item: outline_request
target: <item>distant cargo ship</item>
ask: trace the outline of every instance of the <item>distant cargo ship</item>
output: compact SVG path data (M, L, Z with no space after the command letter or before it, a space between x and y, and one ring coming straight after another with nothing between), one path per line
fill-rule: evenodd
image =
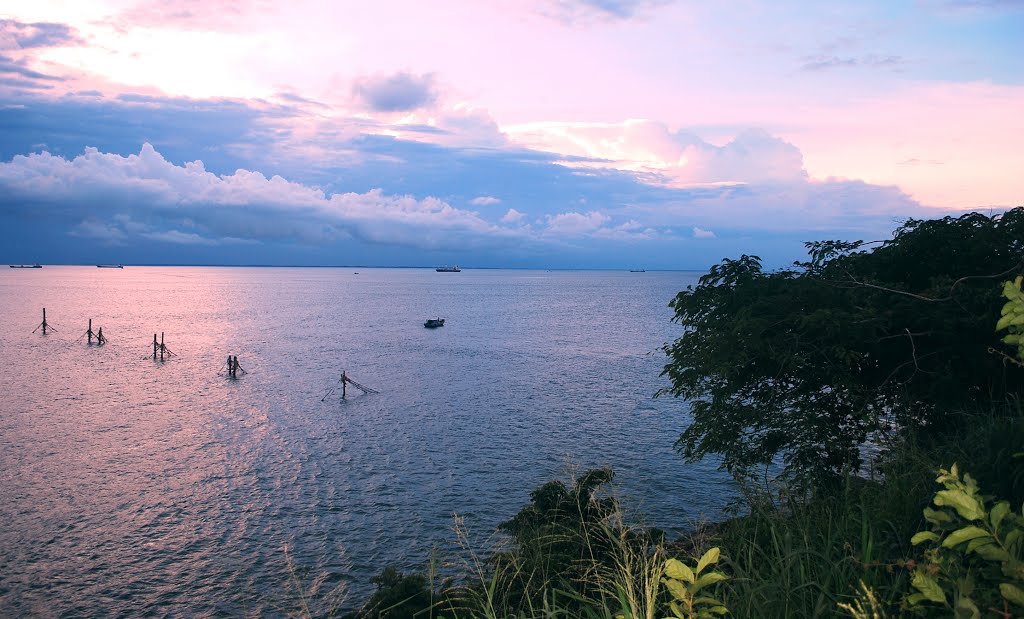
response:
M95 266L97 266L97 268L112 268L123 269L123 265L119 264L115 265L109 264L100 264Z
M437 267L435 270L438 272L459 272L462 270L457 266L445 266L443 267Z
M35 264L33 265L9 265L11 269L12 268L17 268L21 269L30 268L34 268L38 269L43 267L39 264Z

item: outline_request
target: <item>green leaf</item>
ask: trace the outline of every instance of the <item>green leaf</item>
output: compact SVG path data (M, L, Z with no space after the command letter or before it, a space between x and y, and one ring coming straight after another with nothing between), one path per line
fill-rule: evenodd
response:
M680 581L672 579L663 579L662 581L671 594L678 600L685 600L689 595L689 593L684 585Z
M930 575L919 569L915 571L911 584L916 589L924 596L924 598L930 601L946 604L946 599L945 594L939 585Z
M981 615L979 610L973 601L968 597L962 597L958 599L954 611L955 619L980 619Z
M1015 528L1008 533L1004 539L1003 545L1008 548L1012 550L1018 542L1024 533L1021 529Z
M983 546L995 543L995 539L989 535L985 535L971 540L966 547L965 552L969 553L974 552L979 548Z
M939 525L951 522L952 519L949 514L941 510L935 510L926 507L923 511L925 519L931 523L937 525Z
M961 543L985 536L989 536L988 532L976 526L968 526L955 531L943 540L941 545L946 548L951 548Z
M670 602L670 607L674 615L680 619L686 619L686 614L684 610L676 601Z
M695 577L693 571L687 566L681 562L675 559L668 559L665 563L664 573L674 579L687 582L691 584L695 582Z
M714 547L705 552L698 562L695 572L699 574L709 565L716 563L719 559L720 554L720 550L718 547Z
M710 572L709 573L701 575L697 580L693 587L694 593L704 587L710 585L727 580L729 578L720 572Z
M984 516L984 511L977 500L964 492L959 490L943 490L936 493L934 503L939 506L944 506L953 507L962 518L970 521L979 520Z
M1010 561L1011 557L1009 553L998 545L993 543L990 543L979 547L974 550L975 554L989 561L1003 562Z
M716 615L724 615L728 613L728 609L724 606L719 605L719 606L712 607L700 612L704 612Z
M990 522L994 530L998 533L999 526L1003 520L1010 512L1010 506L1008 501L1001 501L992 508L990 514Z
M999 586L1000 592L1005 599L1018 606L1024 606L1024 591L1012 584L1008 583L1001 583Z
M911 545L917 545L926 541L936 541L940 538L936 533L929 531L922 531L914 535L911 539Z

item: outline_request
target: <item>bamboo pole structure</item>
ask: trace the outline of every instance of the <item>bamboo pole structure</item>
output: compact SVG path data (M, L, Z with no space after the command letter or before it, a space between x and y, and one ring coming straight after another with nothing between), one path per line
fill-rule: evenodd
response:
M379 392L363 385L348 377L347 372L343 370L339 380L342 392L341 397L345 400L347 393L347 385L350 384L365 393L379 394ZM324 401L335 392L336 386L335 386L328 389L327 393L320 400Z
M47 329L56 332L57 330L50 325L47 321L46 316L46 311L45 306L42 310L42 320L41 324L36 327L33 331L34 333L41 328L42 330L42 334L45 335L47 334Z

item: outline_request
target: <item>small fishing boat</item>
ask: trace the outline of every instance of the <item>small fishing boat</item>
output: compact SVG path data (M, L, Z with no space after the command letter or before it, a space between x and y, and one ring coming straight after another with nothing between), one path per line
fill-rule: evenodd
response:
M461 272L461 269L457 266L449 266L437 267L435 272Z
M446 319L438 318L436 319L429 319L424 323L424 327L433 329L434 328L443 327Z
M123 265L119 264L115 265L109 264L99 264L98 263L97 268L112 268L123 269Z
M643 269L631 269L630 272L633 273L642 273L647 272Z
M32 268L37 269L42 267L39 263L32 265L9 265L11 269L12 268L16 268L21 269Z

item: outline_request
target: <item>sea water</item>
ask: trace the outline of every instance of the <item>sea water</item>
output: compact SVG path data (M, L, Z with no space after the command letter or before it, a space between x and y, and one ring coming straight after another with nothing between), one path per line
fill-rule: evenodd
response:
M453 515L461 516L472 535L484 539L528 502L531 489L553 478L568 479L569 468L613 467L622 503L651 525L678 533L702 517L716 518L732 496L730 481L710 463L685 464L672 446L688 420L685 402L653 394L668 385L661 346L682 334L667 303L700 275L688 272L645 272L471 270L440 274L431 269L133 267L116 269L47 266L41 269L0 271L0 616L287 616L308 598L316 612L359 605L372 590L369 579L389 564L410 572L454 550ZM342 371L378 394L365 394L349 385L343 402L338 381ZM244 372L235 381L225 375L227 355L237 355ZM88 319L109 340L105 346L87 345ZM154 333L172 354L162 363L151 358ZM44 306L51 330L34 332ZM445 318L442 328L424 329L426 318Z

